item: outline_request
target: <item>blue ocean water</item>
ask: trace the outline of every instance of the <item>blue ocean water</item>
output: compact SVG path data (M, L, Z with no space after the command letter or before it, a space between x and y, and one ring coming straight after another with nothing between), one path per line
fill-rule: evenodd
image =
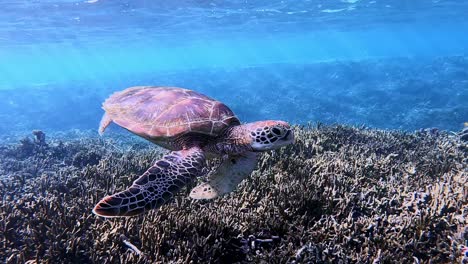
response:
M468 119L468 1L428 0L313 0L297 1L293 0L169 1L50 0L26 1L5 0L0 5L0 134L5 135L39 129L46 131L63 131L71 129L96 129L102 114L101 103L112 92L138 85L178 86L199 91L224 102L245 122L264 119L282 119L295 123L320 122L330 123L363 124L373 127L409 130L431 127L458 131Z

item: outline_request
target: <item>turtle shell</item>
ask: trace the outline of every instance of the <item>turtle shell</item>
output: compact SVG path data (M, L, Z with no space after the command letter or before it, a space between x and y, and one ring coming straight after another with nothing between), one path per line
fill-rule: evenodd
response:
M189 133L194 133L212 136L217 136L227 128L231 126L240 124L240 122L231 110L224 104L202 94L186 89L175 87L163 87L142 86L138 87L132 87L113 94L103 103L103 108L106 112L107 117L115 123L136 134L152 141L168 141L176 137Z

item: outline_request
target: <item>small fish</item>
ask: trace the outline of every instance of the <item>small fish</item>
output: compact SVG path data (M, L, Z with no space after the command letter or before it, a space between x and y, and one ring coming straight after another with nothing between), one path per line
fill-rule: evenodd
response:
M468 122L465 122L463 123L464 127L468 127Z

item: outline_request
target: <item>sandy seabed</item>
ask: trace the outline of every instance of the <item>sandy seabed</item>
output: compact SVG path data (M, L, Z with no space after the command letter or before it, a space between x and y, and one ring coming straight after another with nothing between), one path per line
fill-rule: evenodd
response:
M145 215L131 218L105 219L93 215L91 211L96 202L104 196L124 189L166 151L141 141L130 135L111 134L101 139L76 133L73 137L47 137L37 130L33 137L19 142L0 145L0 262L5 263L411 263L468 263L465 248L468 238L468 144L458 135L438 130L424 130L412 133L397 131L387 131L338 125L326 126L318 124L296 128L296 143L280 150L264 153L251 177L243 181L235 192L212 201L196 201L187 197L190 187L183 191L170 203Z

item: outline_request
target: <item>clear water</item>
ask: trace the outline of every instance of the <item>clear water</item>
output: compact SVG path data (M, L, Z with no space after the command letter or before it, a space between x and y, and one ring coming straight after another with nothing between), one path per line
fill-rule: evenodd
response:
M434 0L341 0L278 1L274 0L198 1L114 1L104 0L72 1L17 1L6 0L1 2L0 15L0 119L0 132L4 135L38 129L56 131L74 129L95 129L102 114L100 104L111 92L137 85L174 85L196 90L223 101L233 109L243 121L266 119L283 119L295 123L315 122L361 124L374 127L410 130L431 127L459 131L468 118L468 2L463 0L454 1Z

